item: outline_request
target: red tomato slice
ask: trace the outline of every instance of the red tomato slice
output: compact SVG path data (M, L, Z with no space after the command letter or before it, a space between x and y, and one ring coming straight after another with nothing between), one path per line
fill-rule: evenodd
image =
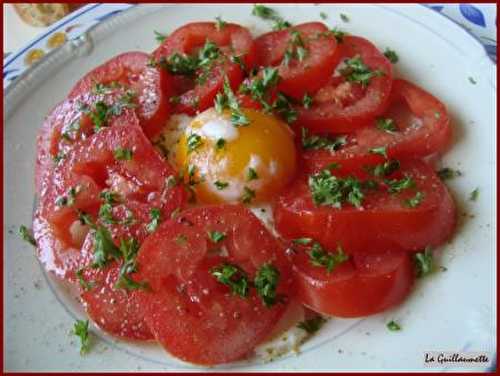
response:
M305 152L303 155L307 170L316 172L331 163L339 163L343 165L375 164L384 161L381 156L370 153L370 149L385 146L389 158L407 159L424 157L443 152L449 146L452 136L452 130L446 108L439 100L427 92L408 81L398 79L394 81L389 108L382 118L393 120L397 130L390 133L377 128L376 122L360 129L348 139L352 141L336 152L331 152L323 150Z
M379 253L373 253L357 254L337 266L329 274L326 268L312 265L305 249L300 249L292 256L293 262L293 268L297 289L297 293L302 303L313 310L322 314L348 318L365 316L381 312L401 302L410 293L414 278L413 264L410 256L406 252L390 251Z
M277 296L289 296L291 279L289 267L281 247L255 216L242 205L221 205L195 208L183 212L178 219L164 224L146 240L140 250L137 260L139 266L138 279L147 281L151 287L151 292L137 291L137 296L145 310L146 321L158 341L172 354L186 361L207 365L229 362L244 357L266 336L285 311L288 299L277 302L269 308L265 306L252 286L246 298L233 294L228 286L219 282L209 271L225 262L236 265L246 272L251 282L260 266L270 262L280 273ZM227 236L216 244L207 238L210 231L219 231Z
M175 112L184 112L191 115L213 106L213 102L216 95L222 89L225 75L227 77L231 86L235 90L243 79L243 71L237 63L229 61L229 57L234 56L240 57L247 68L253 67L255 59L255 51L252 37L249 31L245 28L236 24L228 23L219 29L216 23L210 22L200 22L187 24L173 32L153 54L156 60L167 59L175 53L183 55L194 55L207 41L211 41L219 47L223 53L223 58L215 62L204 82L197 83L195 79L182 76L174 76L174 94L180 97ZM201 71L196 74L197 78L203 75Z
M292 97L301 100L306 93L313 93L327 83L333 72L338 59L337 48L337 41L325 25L319 22L311 22L302 24L283 30L270 32L262 35L255 40L257 55L257 61L260 66L279 66L279 74L281 79L278 85L279 90ZM301 42L295 43L295 47L301 47L297 44L303 43L307 55L300 62L298 58L291 59L287 66L284 60L287 49L293 48L293 32L298 32Z
M359 56L364 64L373 72L379 71L383 73L372 77L365 89L360 83L347 81L344 77L333 77L329 84L319 90L313 98L313 103L310 108L298 107L298 118L296 124L300 126L304 126L315 132L336 133L351 133L361 126L365 125L375 117L383 113L387 107L392 85L392 66L386 57L370 42L364 38L353 36L346 36L339 45L340 65L347 59Z
M104 189L108 189L119 194L123 203L135 214L141 205L147 205L148 210L152 208L160 208L163 218L167 218L173 210L182 205L185 199L185 193L182 187L170 187L166 178L176 174L159 155L145 136L139 126L137 117L127 109L121 116L114 118L111 125L73 146L64 160L54 168L41 195L39 213L41 223L50 222L50 231L40 231L34 237L43 237L45 233L55 237L62 246L54 248L52 252L58 252L63 249L81 249L85 229L79 228L77 210L85 211L95 219L102 202L99 196ZM86 265L79 262L81 255L77 252L71 256L66 253L62 255L55 254L52 258L58 264L55 272L67 278L74 279L74 271ZM132 160L115 160L114 153L118 148L132 150ZM61 206L61 197L70 197L71 187L79 190L74 195L72 205ZM44 249L39 252L44 255L52 250ZM41 225L37 226L42 230L47 227ZM141 223L142 227L148 223ZM49 270L51 265L46 265Z
M73 98L87 92L91 92L96 83L107 85L114 83L118 83L133 91L137 96L137 100L138 107L137 112L145 133L151 139L159 133L164 125L170 114L170 105L168 99L170 95L169 89L172 85L170 76L160 69L148 65L150 58L148 54L141 52L127 52L114 57L85 75L83 78L78 81L69 93L69 98Z
M380 252L388 250L418 251L428 246L436 246L441 244L451 236L456 222L455 206L451 196L446 187L427 164L419 161L410 161L401 164L401 169L390 175L387 179L400 179L407 175L415 181L415 188L403 190L399 193L390 194L385 184L381 182L378 190L364 190L365 198L360 209L346 203L339 209L328 206L315 206L306 179L300 179L284 194L276 201L274 213L275 224L279 233L287 239L310 237L315 239L328 248L335 249L340 244L346 253L355 253ZM351 175L358 177L362 181L371 178L364 170L362 165L356 170L333 171L334 176ZM415 197L418 191L424 196L416 207L409 207L406 201Z

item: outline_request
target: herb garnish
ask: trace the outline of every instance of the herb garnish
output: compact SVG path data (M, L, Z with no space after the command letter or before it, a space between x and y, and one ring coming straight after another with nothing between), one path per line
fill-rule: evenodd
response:
M255 197L255 191L245 186L244 188L244 192L241 199L242 202L247 204L251 202Z
M255 4L251 14L265 20L269 20L274 21L273 30L279 30L290 27L292 25L283 19L276 11L271 8L267 7L263 5L259 5Z
M270 263L266 263L261 266L257 272L254 281L254 285L265 306L270 307L276 303L276 290L278 285L280 274L278 270Z
M81 286L84 291L89 291L94 287L94 283L92 282L85 281L85 280L83 277L83 269L80 269L76 271L76 275L80 286Z
M130 274L135 273L137 270L136 258L139 250L139 245L136 239L132 238L127 239L121 239L119 250L123 259L123 262L120 268L119 275L118 279L115 285L116 288L120 288L128 290L146 289L150 286L145 282L136 282L130 278Z
M150 211L150 215L151 221L147 224L146 229L149 232L154 232L158 226L160 222L161 218L161 214L160 209L156 208L152 208Z
M372 168L370 167L366 168L375 176L378 177L382 177L390 175L394 172L400 168L400 164L398 160L394 159L391 159L379 164Z
M249 284L247 274L241 269L237 266L230 264L223 264L217 267L216 267L211 270L211 274L221 283L231 288L232 293L241 297L244 298L248 296L249 288Z
M326 267L328 273L332 272L336 266L348 260L349 256L344 253L342 248L338 245L336 253L329 252L323 249L323 247L317 242L313 242L312 246L308 252L310 259L309 259L312 265L322 267Z
M250 167L248 170L246 178L247 181L255 180L259 178L257 173L256 170Z
M454 178L462 175L462 172L458 170L454 170L450 168L446 167L444 167L437 171L437 174L441 180L446 180Z
M214 243L217 243L225 239L226 238L226 234L218 231L209 231L208 234L209 239Z
M19 229L19 234L22 239L30 244L34 246L38 246L37 245L36 241L31 232L25 225L21 225Z
M216 19L216 29L219 31L223 29L226 26L227 22L223 21L220 16L217 16Z
M400 193L401 191L415 187L415 182L411 176L405 176L404 178L398 179L387 180L387 178L384 182L388 187L389 193Z
M155 38L157 42L162 43L167 37L167 35L165 34L163 34L155 30L154 29Z
M308 182L313 201L316 206L325 205L332 206L339 209L344 202L348 202L356 207L360 207L364 198L364 195L361 189L361 185L360 181L353 177L339 178L331 174L331 173L327 168L317 173L310 176Z
M392 134L398 130L393 119L389 118L378 118L376 121L376 127L380 130Z
M92 268L101 268L105 266L112 259L119 259L120 255L120 251L118 247L114 244L111 234L108 229L103 226L98 226L95 231L94 238L94 250Z
M414 260L416 272L416 276L420 278L425 276L431 273L433 269L433 256L432 251L430 247L426 247L424 251L414 254Z
M77 320L74 325L72 333L80 338L81 345L80 350L80 354L83 355L89 352L90 348L89 324L89 320Z
M383 71L377 70L373 71L366 65L364 63L359 55L352 58L345 60L345 67L339 72L344 76L347 81L361 84L364 87L368 86L372 78L377 76L384 75Z
M401 326L393 320L391 320L391 321L387 323L387 328L391 331L399 331L401 330Z
M216 140L215 146L216 150L220 150L224 148L226 144L226 140L224 138L220 138Z
M246 126L250 124L249 120L241 110L239 103L236 96L232 90L227 77L225 77L223 88L224 94L220 93L217 94L215 100L215 107L217 112L221 113L224 108L229 108L231 113L231 121L234 127Z
M469 199L472 201L476 201L479 196L479 188L477 188L473 190L470 195Z
M189 135L187 139L187 149L188 147L187 153L189 154L194 151L203 144L202 137L197 134L193 133Z
M228 187L230 183L219 181L218 180L214 182L214 184L218 190L222 190Z
M417 192L416 192L415 196L405 201L405 205L411 208L414 208L420 205L425 196L425 194L419 191Z
M328 150L332 152L337 150L347 143L347 139L346 136L339 136L334 138L326 137L315 135L308 136L308 130L304 127L301 128L302 140L302 145L305 150L313 150L324 149Z
M399 58L396 52L393 50L387 47L384 53L384 56L393 64L397 63L399 60Z

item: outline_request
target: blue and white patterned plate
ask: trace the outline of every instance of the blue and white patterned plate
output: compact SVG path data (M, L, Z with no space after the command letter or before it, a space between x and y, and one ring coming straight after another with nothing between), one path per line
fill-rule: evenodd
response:
M448 106L455 131L455 143L442 162L450 167L460 169L465 175L448 183L461 212L458 231L452 242L443 247L439 262L448 270L420 281L405 304L384 313L361 319L332 319L320 333L302 346L300 353L287 355L271 363L263 363L257 359L224 366L217 369L260 370L420 370L425 368L424 351L485 351L494 357L496 352L496 68L477 39L442 15L447 7L440 9L440 13L419 5L292 5L275 6L284 17L294 23L320 19L320 11L329 15L325 22L354 34L367 36L382 49L389 47L399 52L400 62L395 65L396 74L419 84L442 99ZM17 237L18 225L30 223L34 195L33 178L36 133L45 116L56 103L63 99L77 78L116 54L130 50L151 51L157 45L152 30L167 33L188 22L221 18L248 26L254 34L269 30L269 25L251 15L251 5L156 5L132 6L128 4L93 4L83 8L52 26L46 34L4 61L4 257L4 357L6 370L64 371L191 370L199 368L175 360L154 344L145 345L117 340L92 327L96 334L94 350L84 358L79 355L77 339L69 334L75 318L84 316L81 309L64 286L45 273L39 266L32 249ZM482 6L475 7L483 16L479 17L477 12L451 4L463 21L474 19L478 28L490 27L495 17L486 13ZM43 50L42 57L27 70L25 61L31 49ZM385 324L392 319L398 321L404 329L399 332L389 332ZM477 187L481 191L477 201L468 201L469 193ZM48 50L46 46L52 37L53 44L68 39L61 47ZM458 367L437 363L435 370L450 370ZM484 370L492 364L475 365L475 370ZM68 38L53 38L59 31L66 33ZM342 22L340 14L348 14L349 22Z

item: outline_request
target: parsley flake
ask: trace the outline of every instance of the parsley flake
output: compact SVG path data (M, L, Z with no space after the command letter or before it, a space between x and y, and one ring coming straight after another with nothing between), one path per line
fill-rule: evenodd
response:
M193 133L189 135L187 139L187 144L188 154L189 154L194 151L198 148L203 144L202 137L197 134Z
M462 175L462 172L458 170L454 170L450 168L446 167L444 167L437 171L437 174L441 180L448 180Z
M346 136L339 136L334 138L326 137L315 135L308 136L308 130L304 127L301 128L302 141L302 145L305 150L313 150L324 149L328 150L332 152L340 149L343 145L347 144L347 140Z
M344 76L347 81L361 84L361 86L365 87L369 85L370 81L373 77L379 76L385 74L379 70L373 71L366 65L364 63L359 55L355 56L355 57L345 60L345 67L339 72Z
M428 275L432 272L433 268L433 256L432 251L430 247L426 247L423 252L419 252L414 254L414 260L416 272L416 276L419 278Z
M150 286L145 282L137 282L130 278L130 275L137 271L137 265L136 260L137 254L139 250L139 245L136 239L132 238L127 239L123 239L121 240L119 249L123 260L122 264L120 268L118 279L115 285L116 288L120 288L128 290L146 289Z
M256 170L250 167L248 170L246 180L248 181L255 180L259 178L257 173Z
M218 231L209 231L208 234L209 239L214 243L217 243L225 239L226 238L226 234L223 233Z
M243 203L249 204L255 197L255 191L245 186L244 188L244 192L241 199Z
M331 174L331 173L327 168L317 173L310 176L308 182L309 187L313 201L316 206L331 206L339 209L344 202L348 202L356 207L360 207L364 198L364 195L361 189L361 182L353 177L339 178Z
M308 252L310 258L309 260L312 265L320 267L326 267L328 273L331 273L335 267L349 259L349 256L345 254L340 246L337 249L336 253L329 252L323 249L321 245L317 242L313 242L312 246Z
M399 331L401 330L401 326L393 320L391 320L391 321L387 323L387 328L391 331Z
M399 58L396 52L393 50L389 48L386 48L384 55L392 64L396 64L399 60Z
M81 347L80 348L80 354L83 355L90 351L91 343L89 333L89 320L77 320L74 325L72 333L80 338Z
M36 241L31 232L25 225L21 225L19 229L19 234L22 239L32 245L36 247L37 245Z
M260 267L256 274L254 281L254 285L265 306L270 307L276 303L276 291L279 281L280 275L279 271L271 264L267 263Z
M378 147L370 149L369 152L373 154L377 154L382 156L386 158L388 157L387 154L387 147L385 146L381 146L383 147Z
M217 280L219 282L227 286L231 289L232 293L241 297L244 298L248 296L249 288L249 284L247 274L241 269L237 266L230 264L223 264L219 266L214 268L210 272Z
M219 181L218 180L214 182L214 184L218 190L222 190L228 187L230 183Z
M404 177L400 179L384 180L385 183L388 187L389 193L400 193L401 191L415 187L415 182L412 177L408 176L404 176L406 177Z
M392 134L398 130L393 119L387 118L378 118L376 121L376 126L379 130Z
M114 152L114 156L116 160L131 160L133 157L133 152L131 149L123 148L116 148Z
M416 192L415 196L405 201L406 206L411 207L409 208L414 208L420 205L422 201L425 197L425 194L419 191L417 192Z
M167 35L165 34L163 34L155 30L154 29L155 38L158 43L163 43L163 42L167 37Z
M149 233L154 232L160 223L161 219L161 214L160 209L156 208L152 208L150 211L150 215L151 221L147 224L146 229Z
M473 190L470 195L469 199L472 201L476 201L479 196L479 188L477 188Z
M111 234L108 229L103 226L99 226L95 231L94 238L94 250L93 257L92 268L103 268L112 259L119 259L120 255L119 249L114 243Z

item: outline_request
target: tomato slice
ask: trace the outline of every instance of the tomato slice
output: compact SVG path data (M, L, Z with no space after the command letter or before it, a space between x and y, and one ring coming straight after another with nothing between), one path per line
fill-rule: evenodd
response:
M255 40L257 55L257 63L261 66L279 66L280 81L278 85L279 90L292 97L301 100L306 93L313 93L327 83L333 72L338 59L337 48L337 41L324 24L319 22L311 22L302 24L283 30L270 32L262 35ZM284 56L296 53L298 48L304 48L306 52L303 58L296 56L287 63Z
M169 95L169 91L172 84L170 76L160 69L154 67L149 65L150 57L148 54L141 52L128 52L116 56L91 71L78 81L69 93L69 98L73 98L87 92L91 92L94 88L96 84L108 85L117 83L133 91L136 95L137 111L141 124L147 136L151 139L159 133L169 116L170 112Z
M347 59L359 57L364 65L373 73L377 73L370 78L366 86L356 81L349 81L343 76L335 76L331 78L329 83L318 91L313 98L313 103L310 108L297 107L298 115L296 125L304 126L315 132L336 133L351 133L361 126L365 125L375 117L383 113L387 107L392 85L392 66L386 57L370 42L363 38L355 36L345 36L339 46L340 62L336 69L339 70Z
M360 209L345 202L340 209L329 206L314 206L310 189L305 178L300 179L284 194L276 201L274 213L275 224L279 233L287 239L310 237L315 239L328 248L333 249L340 245L346 253L371 252L379 252L389 250L417 251L429 246L438 246L450 237L455 226L456 219L455 206L451 196L446 187L427 164L419 161L401 162L401 168L385 179L400 181L406 177L412 178L414 186L396 193L390 193L384 179L378 180L378 189L362 189L365 196ZM352 175L362 181L374 178L365 171L362 165L355 170L333 170L333 175L343 177ZM408 202L419 194L420 199L412 207Z
M393 121L394 130L390 131L379 129L379 123L375 122L358 130L352 135L348 137L349 142L338 151L332 152L322 150L306 151L303 155L308 171L316 171L332 163L339 163L343 165L368 164L374 164L382 162L383 158L370 152L372 148L385 147L388 157L401 159L420 158L443 152L449 146L452 136L452 130L445 105L432 95L415 85L405 80L398 79L394 81L389 108L379 120L388 119Z
M226 76L234 91L243 79L243 71L239 64L231 61L229 57L239 57L248 69L253 67L255 60L255 51L252 37L249 31L240 25L229 23L220 28L214 22L201 22L187 24L173 32L153 53L156 60L167 59L176 53L182 55L193 55L209 41L216 45L223 54L211 65L207 76L200 68L194 77L174 76L174 95L179 96L175 111L182 112L192 115L213 106L213 102L217 93L222 90L224 80ZM204 77L203 81L199 80Z
M348 318L365 316L381 312L403 301L406 296L410 293L414 278L413 264L410 255L401 251L389 251L378 253L366 253L353 255L346 261L338 265L329 273L325 267L319 267L311 264L307 250L294 246L296 253L292 256L294 273L297 289L297 293L302 303L311 309L322 314Z
M151 291L136 291L137 296L145 311L146 321L158 341L173 355L189 362L208 365L232 361L244 357L267 335L286 309L292 277L282 248L255 216L242 205L222 205L195 208L184 211L176 220L165 223L142 244L137 260L139 268L137 275L139 280L145 280L151 285ZM252 285L246 298L234 294L228 286L219 282L211 273L212 269L225 263L236 265L248 275L250 281L264 264L270 263L280 272L276 294L283 297L267 308ZM207 238L214 231L224 234L225 238L215 243Z
M174 170L162 159L146 137L138 124L138 119L132 111L126 109L123 114L113 119L110 125L90 137L75 144L62 162L53 169L42 192L37 217L41 223L34 228L41 229L34 234L37 239L49 235L57 240L42 241L41 244L57 242L60 246L50 249L40 249L40 255L55 252L52 258L56 267L46 264L47 268L66 278L74 279L75 270L86 265L80 263L80 251L87 227L80 228L77 210L85 211L95 219L102 203L100 195L103 190L111 190L120 196L120 202L125 204L134 215L138 206L146 204L149 209L156 208L161 210L163 218L167 218L173 210L182 205L185 199L185 193L182 187L171 187L166 178L175 174ZM132 159L117 160L113 154L119 149L132 151ZM63 249L71 253L59 254ZM47 228L46 223L50 224L50 232Z

